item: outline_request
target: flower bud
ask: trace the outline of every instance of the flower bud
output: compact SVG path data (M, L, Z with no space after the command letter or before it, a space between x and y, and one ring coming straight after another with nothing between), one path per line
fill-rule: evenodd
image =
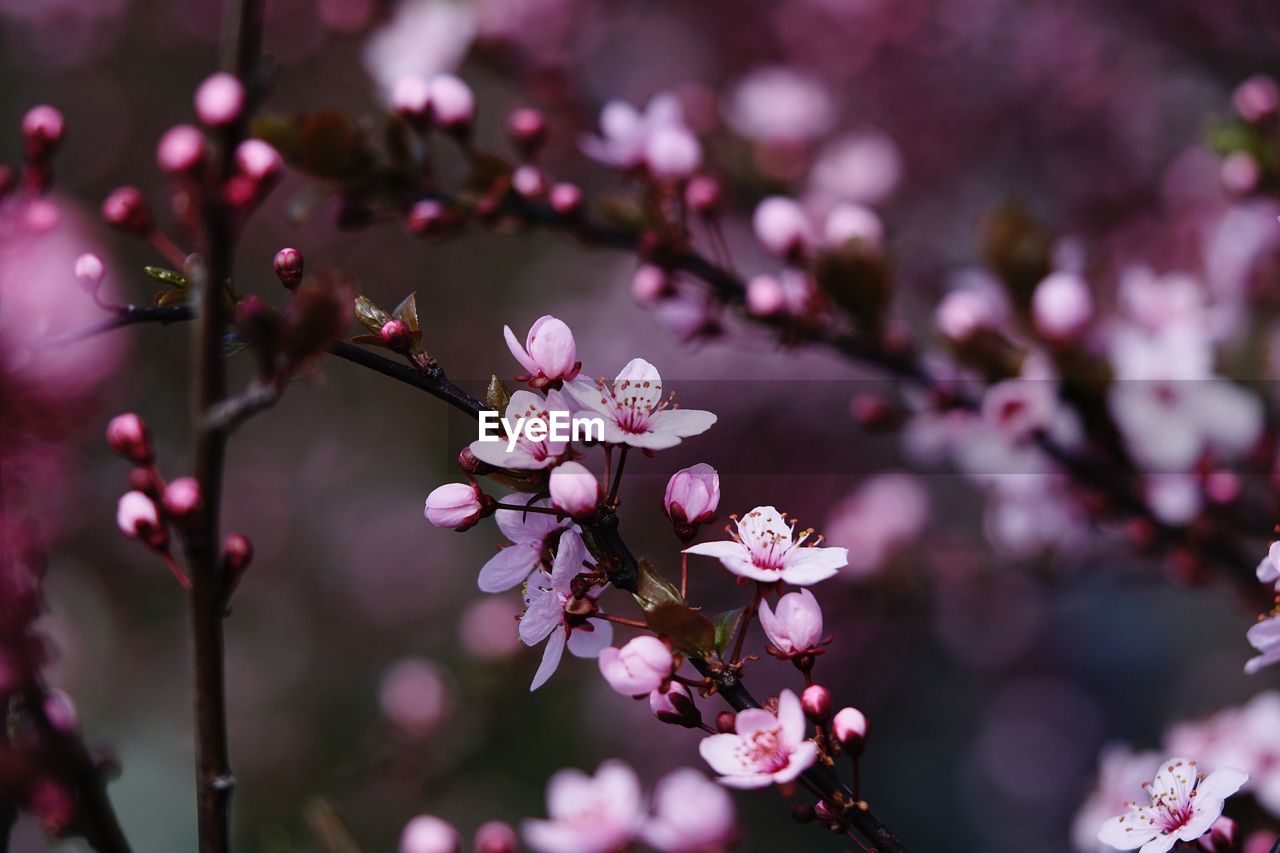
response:
M1206 833L1199 838L1199 846L1208 853L1228 853L1239 849L1236 843L1238 836L1238 829L1235 821L1227 817L1223 816L1215 820Z
M283 170L283 162L278 152L268 143L259 139L247 139L238 146L235 153L236 166L240 174L253 183L254 201L259 200L277 181Z
M868 733L868 722L862 712L852 707L845 707L836 713L832 721L832 729L835 739L841 743L847 752L856 757L862 752Z
M604 649L598 660L600 671L604 678L615 691L623 695L638 696L656 691L669 679L674 667L674 662L670 649L660 640L650 635L642 635L633 639L619 649L614 647Z
M694 176L688 183L685 189L684 197L685 203L695 215L706 217L715 215L719 210L722 199L722 192L719 184L715 179L705 176Z
M758 241L770 252L779 256L793 255L807 250L813 242L812 229L807 215L799 203L793 199L780 196L765 198L757 207L753 216L753 227Z
M678 471L668 480L663 501L664 512L676 527L677 535L686 542L692 538L698 525L709 522L715 518L720 496L720 486L717 471L703 462Z
M746 306L749 313L757 317L771 317L783 311L786 305L786 297L781 283L776 277L766 274L761 274L750 279L747 285Z
M837 204L828 214L824 226L823 238L828 246L839 247L854 241L874 251L879 251L884 245L884 227L878 215L866 206L850 203Z
M135 413L125 413L112 418L106 429L106 441L113 451L137 465L149 465L154 459L154 452L148 429L142 419Z
M450 74L438 74L428 82L430 112L435 123L444 130L463 131L468 130L475 116L475 105L474 96L469 86L459 78Z
M558 215L568 217L580 212L583 201L583 192L577 185L565 182L554 184L550 191L549 200L552 208Z
M149 234L153 227L153 222L150 209L140 191L133 186L122 186L112 191L103 202L101 209L101 215L108 224L121 230L141 236Z
M518 846L518 838L513 828L504 822L495 820L484 823L476 831L473 842L475 853L516 853Z
M801 589L796 592L786 594L779 599L776 610L771 610L767 602L761 602L759 613L760 622L771 644L781 655L789 657L812 652L820 646L823 624L822 612L817 600L809 590Z
M1232 195L1243 196L1253 191L1257 186L1262 175L1258 160L1248 152L1238 151L1229 154L1223 159L1220 165L1220 175L1223 186Z
M664 125L649 133L645 143L644 158L650 172L658 178L673 181L683 180L691 176L701 164L702 158L701 146L696 136L683 125Z
M51 726L58 731L65 733L76 733L79 729L80 723L78 712L74 703L69 694L59 689L51 689L47 692L43 705L43 709L45 717Z
M801 706L807 716L815 723L820 723L830 718L832 710L832 698L828 689L820 685L815 684L807 687L801 695Z
M117 513L117 526L125 536L144 542L154 548L162 548L167 542L167 532L161 522L159 511L154 502L146 495L138 491L128 491L118 500Z
M1247 79L1237 87L1232 96L1232 104L1238 114L1247 122L1256 123L1274 114L1280 106L1280 87L1272 77L1260 74Z
M552 503L555 508L575 518L585 518L591 516L595 511L600 499L600 486L594 475L580 463L570 461L561 464L552 470L549 480L549 490Z
M465 473L474 475L478 475L486 473L493 468L488 464L483 462L471 451L469 447L464 447L459 453L457 460L460 469Z
M251 540L244 534L233 532L227 534L223 543L223 555L225 568L233 575L238 575L244 571L252 561L254 551Z
M507 130L515 146L523 156L530 157L536 154L544 144L547 136L547 120L541 111L527 107L514 110L507 119Z
M273 259L273 266L278 278L285 287L291 291L296 289L301 282L304 270L304 259L302 253L294 248L283 248L277 252Z
M424 122L428 117L430 93L427 81L420 76L410 75L399 79L392 88L391 99L392 109L406 119L415 124Z
M63 116L56 108L46 105L40 105L30 109L24 116L21 122L21 128L24 144L26 159L31 162L45 161L51 156L64 137L65 127Z
M435 488L426 499L424 514L429 522L438 527L464 530L474 525L484 512L483 495L474 484L451 483Z
M715 727L719 733L736 733L736 714L731 711L721 711L716 715Z
M679 682L670 681L665 688L660 687L650 692L650 709L658 720L665 723L679 725L689 728L698 728L701 724L701 715L688 688Z
M451 217L447 208L442 202L432 199L424 199L412 205L406 217L406 225L413 234L420 236L425 236L443 231L451 224Z
M222 127L234 123L240 116L243 110L245 99L245 90L239 79L227 72L219 72L205 79L197 89L194 98L195 111L200 121L209 127Z
M403 353L409 351L411 340L411 331L406 323L398 319L392 319L383 324L379 332L379 337L383 345L396 352Z
M535 380L535 384L544 385L549 382L574 379L578 374L582 365L577 360L575 339L569 326L552 315L544 315L534 322L526 336L525 346L521 347L511 328L504 325L504 337L513 356L525 369L529 378Z
M186 176L197 172L204 162L205 154L205 137L194 125L182 124L170 128L161 138L157 146L156 157L157 163L161 170L172 176Z
M176 523L181 524L187 520L200 508L202 503L199 483L192 477L181 477L172 481L166 486L163 497L163 504L167 513L173 518Z
M546 190L546 180L544 172L538 166L526 163L517 167L512 174L512 188L521 196L528 199L533 199L542 196Z
M947 294L937 308L935 315L935 323L940 332L952 341L958 343L964 342L980 330L990 328L996 323L990 302L982 296L969 290L959 289Z
M456 853L460 850L461 842L458 832L449 824L440 818L429 815L421 815L414 818L407 823L401 835L399 853Z
M634 272L631 283L631 292L636 301L642 304L654 304L672 293L672 288L669 276L662 268L652 264L643 264Z
M97 293L105 277L105 266L100 258L96 254L86 253L79 256L75 262L74 271L76 277L82 288L91 295Z
M1037 330L1047 338L1057 341L1068 341L1076 337L1091 321L1093 314L1093 301L1087 284L1078 274L1066 272L1055 272L1046 277L1037 285L1032 298L1032 316Z

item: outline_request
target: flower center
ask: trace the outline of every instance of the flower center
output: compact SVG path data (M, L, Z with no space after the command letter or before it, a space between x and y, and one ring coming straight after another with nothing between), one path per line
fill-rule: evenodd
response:
M758 731L744 739L741 747L743 763L761 772L774 772L786 766L788 757L782 749L781 732L780 727Z

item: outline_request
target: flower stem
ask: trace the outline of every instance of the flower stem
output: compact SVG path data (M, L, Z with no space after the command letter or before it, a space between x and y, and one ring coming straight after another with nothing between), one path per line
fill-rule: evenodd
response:
M617 467L614 477L612 486L606 499L606 503L611 506L617 506L617 498L620 487L626 460L628 456L629 447L625 445L621 449Z
M644 622L601 612L595 614L595 618L600 618L613 623L644 630L650 630L648 624Z
M740 661L748 629L762 598L762 587L757 582L755 593L744 614L742 623L737 637L731 662L736 664Z
M682 542L681 553L681 576L680 595L682 599L687 599L688 562L688 555L684 551Z

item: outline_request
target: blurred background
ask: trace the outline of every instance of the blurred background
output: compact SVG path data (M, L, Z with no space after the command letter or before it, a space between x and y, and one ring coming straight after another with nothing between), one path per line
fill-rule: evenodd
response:
M605 100L676 91L730 192L726 234L736 266L752 272L764 264L748 228L753 202L772 191L844 197L877 206L898 271L895 315L922 331L950 277L979 262L978 221L1011 197L1086 244L1100 269L1115 259L1254 285L1274 264L1274 245L1250 224L1275 221L1271 202L1233 197L1205 140L1243 78L1279 68L1280 9L1264 2L960 0L824 0L613 3L583 0L270 0L265 48L277 61L267 112L336 108L359 120L382 115L390 82L405 73L456 69L478 91L480 144L501 149L503 120L514 105L536 104L552 117L547 167L597 197L622 183L576 150ZM500 336L551 312L571 324L588 373L611 376L634 355L653 361L686 406L718 412L715 430L655 458L632 460L623 494L628 542L670 571L679 550L658 507L673 470L703 460L722 470L722 515L772 503L855 550L855 566L821 590L835 641L816 674L872 722L861 778L872 806L915 850L1071 851L1071 819L1092 783L1099 748L1115 739L1154 748L1163 729L1277 686L1275 669L1248 680L1241 672L1251 616L1224 586L1175 587L1110 532L1081 526L1073 549L1007 548L983 535L992 523L972 483L946 468L912 468L897 436L861 431L848 412L849 400L875 380L820 352L787 348L731 323L708 337L704 316L642 308L628 295L635 259L541 235L478 234L427 246L394 225L344 232L324 207L299 226L285 215L306 180L292 174L251 221L236 264L239 289L277 299L270 258L284 245L300 248L310 269L341 268L384 306L417 291L428 349L464 384L519 372ZM501 539L491 525L460 536L425 523L421 503L432 487L457 477L452 459L469 433L426 394L331 359L235 436L229 456L225 526L251 535L257 554L226 626L237 833L241 850L307 850L307 805L322 797L346 814L371 850L392 850L405 820L422 811L446 816L466 834L483 821L544 815L543 783L555 769L623 757L648 785L675 766L698 766L697 733L655 723L646 705L614 695L591 662L573 659L532 699L527 688L541 652L518 646L516 596L483 597L474 577ZM40 358L12 356L11 370L46 384L3 457L20 505L38 518L49 544L47 631L58 651L49 678L74 696L90 741L111 744L124 769L110 791L138 850L194 849L189 665L184 600L160 563L116 531L112 512L127 470L101 441L107 419L134 410L152 425L165 475L188 474L190 330L141 326ZM0 236L0 335L78 328L99 316L70 273L80 251L100 251L114 298L145 303L151 250L100 225L96 206L115 185L137 184L164 218L165 183L151 156L160 133L192 115L191 93L215 64L220 3L153 0L0 0L0 162L20 160L19 119L35 103L56 104L69 123L56 181L57 226L34 241L10 224ZM821 829L793 826L776 791L736 794L747 850L840 849ZM693 590L709 608L736 606L735 589L712 560L695 562ZM785 667L760 665L757 694L787 686ZM47 850L36 826L22 824L16 850ZM1028 511L1025 525L1059 524Z

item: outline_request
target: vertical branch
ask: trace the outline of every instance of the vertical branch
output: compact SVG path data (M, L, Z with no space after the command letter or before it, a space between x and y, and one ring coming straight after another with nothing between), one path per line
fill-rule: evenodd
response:
M220 511L226 431L209 418L209 414L226 396L225 366L221 348L227 322L225 287L233 272L236 224L221 191L234 168L236 147L245 135L247 114L216 138L214 178L203 208L204 234L203 258L198 275L201 296L196 343L196 384L194 472L203 496L202 508L185 542L192 583L190 600L194 680L194 707L198 828L200 853L226 853L230 848L230 800L236 781L230 767L226 715L223 633L224 586L220 544ZM227 9L222 56L223 69L237 75L250 93L248 102L256 100L250 86L260 48L263 0L231 0Z

